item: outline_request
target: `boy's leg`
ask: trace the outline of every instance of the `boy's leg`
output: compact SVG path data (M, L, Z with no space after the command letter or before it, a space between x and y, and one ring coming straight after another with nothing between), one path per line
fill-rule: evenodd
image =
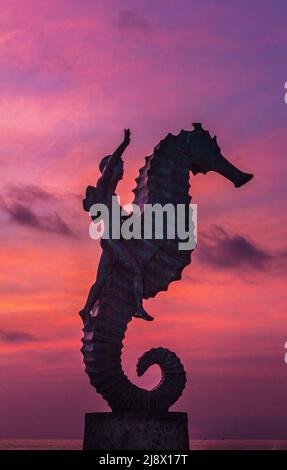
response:
M111 258L117 263L118 263L128 271L132 272L133 278L133 286L136 304L136 310L133 315L138 318L142 318L149 321L154 319L144 310L143 305L143 274L142 269L140 265L131 253L123 240L106 240L106 248L109 253Z
M96 301L99 299L100 295L109 275L111 274L112 268L112 262L108 253L103 252L101 256L98 268L96 281L91 287L87 299L86 303L83 309L79 313L82 318L87 318Z

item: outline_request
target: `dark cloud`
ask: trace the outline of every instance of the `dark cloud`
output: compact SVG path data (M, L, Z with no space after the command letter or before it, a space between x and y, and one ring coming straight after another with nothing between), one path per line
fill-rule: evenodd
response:
M75 236L74 232L58 213L54 208L55 206L65 208L62 199L76 197L72 194L69 194L60 196L52 193L36 185L23 185L11 185L6 189L4 198L0 193L0 206L2 210L9 214L12 221L20 225L29 227L37 230L69 236Z
M30 342L35 342L39 340L41 338L38 338L29 333L21 331L16 332L12 331L5 331L1 329L0 332L0 340L2 340L2 342L13 344L23 343Z
M145 33L149 33L151 31L151 27L149 22L144 18L140 16L136 13L128 9L125 9L120 11L117 23L118 28L122 31L131 30L137 30L141 31Z
M74 232L70 228L57 212L54 212L49 215L41 216L37 215L27 206L23 204L17 203L13 204L5 207L6 211L10 214L10 216L15 223L35 229L52 233L57 233L63 235L70 236L74 236Z
M31 210L31 209L24 205L19 203L17 203L7 207L7 211L10 215L14 221L22 225L26 225L35 228L41 228L41 224L39 219Z
M36 200L45 201L50 201L55 199L55 195L47 191L36 185L10 185L7 191L7 194L10 199L17 200L28 203L32 202Z
M201 240L198 244L198 256L202 262L213 265L220 268L224 268L251 267L260 270L265 269L267 264L273 257L267 252L259 248L252 242L243 236L238 234L230 235L219 226L213 226L209 234L202 235Z
M77 200L81 200L83 196L77 193L65 192L58 193L49 191L46 189L44 189L37 185L27 184L13 184L5 187L5 198L12 201L31 204L32 203L54 203L55 201L58 203L62 202L65 200L71 200L71 198L75 198Z

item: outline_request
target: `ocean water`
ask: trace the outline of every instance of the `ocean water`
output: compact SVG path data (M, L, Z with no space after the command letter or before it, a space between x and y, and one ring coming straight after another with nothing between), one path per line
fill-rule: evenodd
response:
M287 440L227 440L223 439L221 440L190 440L190 450L287 450ZM57 439L29 439L25 440L21 439L0 439L0 449L3 450L82 450L82 439L65 439L61 440Z

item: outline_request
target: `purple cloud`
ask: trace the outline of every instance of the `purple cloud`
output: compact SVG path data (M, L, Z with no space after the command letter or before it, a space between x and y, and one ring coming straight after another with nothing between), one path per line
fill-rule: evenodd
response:
M126 10L121 10L119 13L117 25L118 27L121 31L126 30L137 30L141 31L145 33L149 33L151 31L151 27L149 22L144 18L138 14L128 9L124 9Z
M56 199L55 195L47 191L36 185L26 185L12 185L8 187L7 195L12 199L20 200L28 203L32 202L36 200L45 201L50 201Z
M31 228L52 233L57 233L63 235L70 236L74 236L74 233L68 225L60 216L56 211L48 216L41 216L37 215L27 206L23 204L19 203L15 203L5 207L7 212L10 214L12 221L20 225L27 226Z
M29 333L21 331L6 331L2 329L0 331L0 337L3 342L11 344L18 343L35 342L39 340L41 338L38 338Z
M224 230L221 227L214 225L210 233L203 236L198 247L199 248L198 255L202 262L208 264L221 268L235 268L245 266L251 267L260 270L265 269L267 262L273 258L268 252L257 247L255 243L249 240L242 235L238 234L230 235Z

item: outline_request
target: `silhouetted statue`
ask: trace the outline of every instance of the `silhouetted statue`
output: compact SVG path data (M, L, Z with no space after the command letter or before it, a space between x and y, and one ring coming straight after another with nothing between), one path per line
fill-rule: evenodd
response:
M152 390L148 391L132 384L123 372L121 364L121 349L127 325L133 316L147 320L153 319L144 309L142 304L143 300L154 296L161 291L166 291L170 283L181 278L183 269L190 263L192 249L179 250L179 238L165 239L115 240L111 238L101 240L102 254L95 284L91 287L86 304L80 314L84 323L84 332L82 352L90 382L109 404L113 411L165 411L176 402L185 387L186 375L183 367L176 354L162 347L152 349L144 354L137 363L137 374L142 375L152 364L157 364L161 367L162 377L160 383ZM189 209L191 199L189 192L189 179L190 171L194 174L215 171L234 183L235 187L240 187L251 179L253 175L241 172L223 157L215 137L211 138L210 134L202 128L201 123L195 123L192 131L181 130L178 135L168 134L154 149L153 153L145 158L146 162L139 172L135 194L134 203L140 208L143 219L145 204L180 204ZM126 128L124 140L114 153L103 158L100 164L101 177L98 181L96 187L88 186L83 204L87 212L95 203L105 203L109 208L118 182L123 177L123 163L121 157L130 140L130 131ZM191 213L187 209L186 218Z
M129 245L124 238L118 239L106 238L108 239L101 238L101 245L103 252L99 265L96 281L91 288L85 305L83 309L80 313L83 319L89 319L89 315L92 308L95 303L99 298L112 270L115 263L119 264L131 273L134 290L134 296L136 303L133 315L136 317L150 320L154 319L144 310L142 303L143 299L143 273L141 264L129 249ZM130 130L125 128L125 136L123 141L113 154L102 158L99 168L102 174L97 183L97 187L88 186L83 204L85 210L89 211L92 205L98 203L106 205L110 212L112 211L112 197L115 196L115 192L118 182L123 178L123 162L121 157L125 149L130 144ZM111 235L112 229L110 225L109 229Z

